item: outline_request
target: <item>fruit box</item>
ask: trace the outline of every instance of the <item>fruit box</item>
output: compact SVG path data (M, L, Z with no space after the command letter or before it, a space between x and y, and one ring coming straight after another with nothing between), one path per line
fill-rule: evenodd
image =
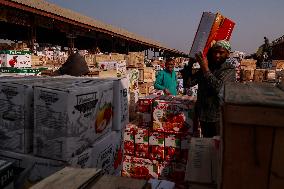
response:
M164 152L165 138L164 133L152 131L150 131L149 134L149 158L152 159L159 160L163 160L164 158Z
M178 161L180 160L181 148L181 140L180 135L174 134L170 134L166 133L165 136L165 160L168 161Z
M125 127L123 130L119 131L112 131L112 139L113 143L114 163L114 174L120 174L122 170L123 159L124 153L124 145L123 138Z
M152 104L155 99L159 97L158 95L150 95L145 97L139 98L138 103L138 111L142 113L152 113Z
M149 156L149 129L145 127L138 127L137 133L135 135L135 154L137 157L141 157L146 158Z
M22 51L10 50L6 50L8 51L4 51L0 52L0 67L12 67L16 68L31 67L31 52L29 51Z
M129 156L124 156L123 167L122 176L144 179L157 178L159 177L159 171L158 162L154 160L144 159L145 158L140 158Z
M97 80L89 80L87 81L81 81L66 83L59 83L41 86L35 86L34 91L35 122L34 133L34 153L37 155L55 159L68 161L69 158L75 155L78 155L91 145L97 140L111 132L112 124L113 89L113 82Z
M193 98L189 98L169 97L162 96L158 98L160 99L156 99L153 104L153 130L171 133L188 132L193 132L193 120L194 106L194 102Z
M135 123L128 123L126 127L124 133L124 153L130 155L134 155L135 143L135 134L137 131L137 125L139 124Z

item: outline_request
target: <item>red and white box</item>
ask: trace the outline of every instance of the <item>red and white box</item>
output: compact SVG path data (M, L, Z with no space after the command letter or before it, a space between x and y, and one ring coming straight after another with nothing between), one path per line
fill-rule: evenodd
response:
M113 163L114 170L114 174L120 174L122 170L123 160L123 152L124 146L123 139L124 129L121 131L112 131L113 150L114 154L114 165Z
M135 135L135 156L137 157L148 158L149 154L149 129L145 127L138 127L137 133Z
M134 155L135 149L135 135L137 131L137 124L135 123L128 123L126 127L124 133L124 153L130 155Z
M160 97L154 101L153 106L153 130L158 131L164 132L171 133L190 132L191 134L193 131L193 118L194 106L195 98L193 97L174 97L162 96Z
M159 97L158 95L151 95L144 97L140 97L138 101L138 112L145 113L152 113L152 104L155 99Z
M165 137L165 160L168 161L178 161L180 160L181 150L181 144L180 135L176 134L167 134L166 132Z
M159 176L159 169L158 162L156 161L151 160L147 159L134 157L130 156L124 156L122 175L123 176L143 179L158 178Z
M164 133L152 131L150 131L149 134L149 158L155 160L164 160L165 138Z

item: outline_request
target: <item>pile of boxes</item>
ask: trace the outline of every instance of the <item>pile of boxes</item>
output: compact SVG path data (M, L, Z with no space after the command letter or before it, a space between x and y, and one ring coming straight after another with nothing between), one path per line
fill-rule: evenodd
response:
M266 81L271 82L275 82L283 75L284 65L284 61L278 60L273 60L272 63L272 67L267 69L257 69L256 66L256 60L250 59L243 59L240 64L241 71L240 73L240 77L242 82L252 81L257 82L262 82Z
M0 83L0 102L1 106L0 113L0 131L1 135L0 148L0 159L4 159L8 161L15 162L16 168L25 170L19 174L23 174L28 171L28 175L20 175L26 177L25 181L34 182L49 175L65 166L86 167L93 167L102 169L104 173L119 175L122 169L123 145L123 133L128 122L128 110L129 88L127 78L113 79L106 79L63 77L58 78L21 78L3 79Z
M188 154L190 138L193 131L193 113L195 101L194 97L185 96L181 97L171 97L155 95L148 96L139 98L138 103L138 120L129 123L126 128L124 134L124 158L122 176L126 176L136 178L157 178L161 179L172 180L177 183L184 181L185 170L188 158Z

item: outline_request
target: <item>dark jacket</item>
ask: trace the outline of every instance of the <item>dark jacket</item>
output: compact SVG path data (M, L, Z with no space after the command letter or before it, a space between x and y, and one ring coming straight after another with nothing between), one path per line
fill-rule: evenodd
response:
M228 62L224 62L220 67L208 72L205 74L200 70L195 74L194 74L190 80L190 86L194 86L194 85L198 84L198 90L196 106L196 110L200 121L207 122L216 122L220 121L220 109L221 97L220 99L221 92L224 86L224 83L229 82L236 82L236 75L234 66Z

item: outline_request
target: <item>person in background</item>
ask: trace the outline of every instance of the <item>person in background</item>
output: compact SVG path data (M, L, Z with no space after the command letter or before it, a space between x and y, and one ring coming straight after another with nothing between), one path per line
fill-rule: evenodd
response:
M189 78L187 82L188 86L193 86L198 84L198 89L196 107L196 112L199 119L203 137L212 137L220 134L220 119L221 105L222 99L221 97L224 85L224 83L229 82L236 82L236 73L234 67L230 62L226 62L229 56L231 50L231 46L229 42L225 40L221 40L216 42L209 50L206 57L201 53L196 54L196 60L200 65L201 69L194 74Z
M59 75L66 75L77 76L81 76L85 75L89 73L89 68L86 61L84 57L82 56L77 52L71 54L63 65L57 70L53 73L54 76Z
M172 95L176 96L177 94L177 78L176 74L174 70L175 63L174 59L170 58L169 58L166 60L165 69L158 72L156 79L154 86L155 89L159 90L163 90L163 92L167 95Z

